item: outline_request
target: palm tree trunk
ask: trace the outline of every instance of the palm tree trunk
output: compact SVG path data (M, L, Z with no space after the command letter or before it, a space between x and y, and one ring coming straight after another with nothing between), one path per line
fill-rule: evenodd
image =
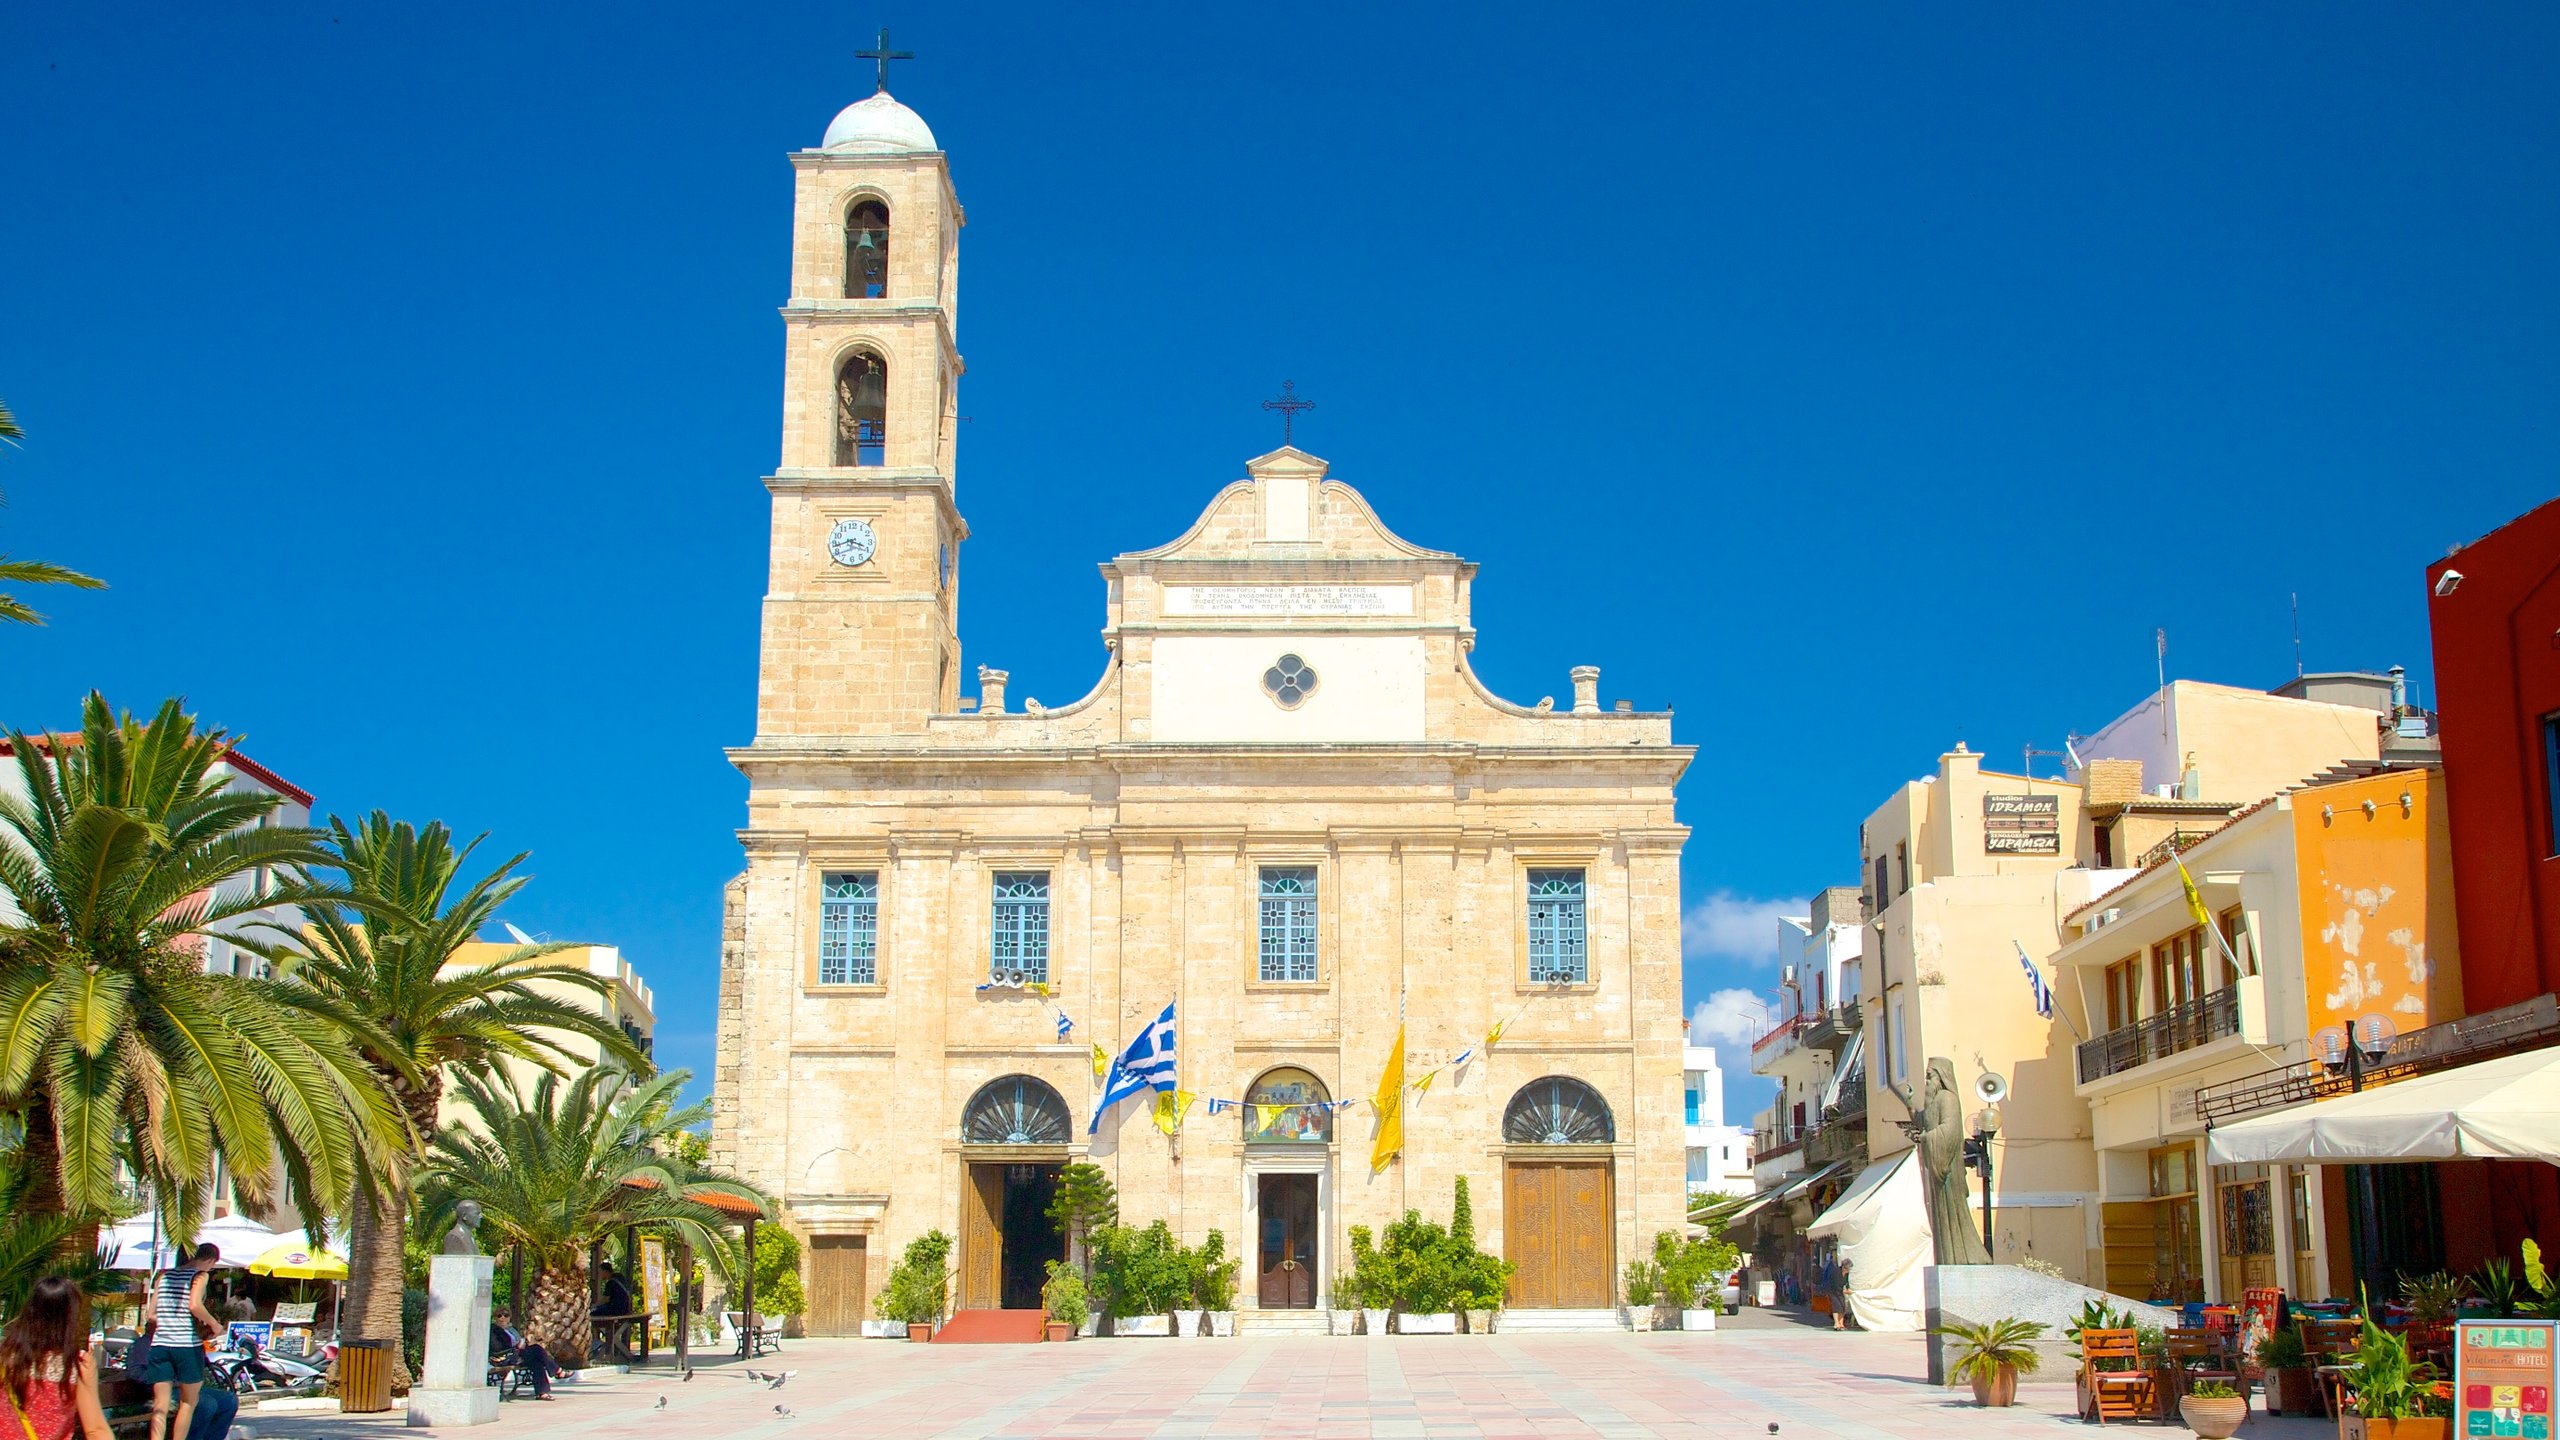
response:
M60 1172L61 1153L58 1134L48 1095L40 1089L36 1090L23 1116L24 1132L19 1161L29 1181L20 1202L21 1212L33 1218L64 1213L65 1205Z
M529 1333L566 1369L584 1369L591 1351L593 1338L586 1276L582 1266L544 1263L535 1284Z
M394 1392L405 1392L413 1382L403 1347L402 1300L404 1285L403 1242L408 1205L405 1193L377 1197L359 1193L350 1214L348 1326L353 1338L390 1341Z

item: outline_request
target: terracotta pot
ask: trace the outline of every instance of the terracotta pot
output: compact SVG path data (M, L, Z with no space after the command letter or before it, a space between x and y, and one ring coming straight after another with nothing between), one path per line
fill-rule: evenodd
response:
M913 1343L929 1342L933 1338L934 1328L930 1323L911 1323L906 1326L907 1339Z
M2247 1415L2246 1400L2240 1397L2210 1398L2187 1396L2180 1401L2180 1417L2194 1434L2206 1440L2226 1440L2238 1430Z
M1044 1322L1044 1339L1051 1342L1066 1341L1075 1338L1076 1327L1065 1322L1052 1319Z
M2014 1403L2018 1381L2015 1366L2001 1365L1995 1374L1986 1376L1977 1372L1970 1381L1977 1404L1987 1407L2006 1408Z

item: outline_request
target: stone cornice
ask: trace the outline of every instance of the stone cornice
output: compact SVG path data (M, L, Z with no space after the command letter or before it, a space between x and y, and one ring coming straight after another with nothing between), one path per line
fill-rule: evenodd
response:
M762 830L750 828L736 831L737 838L749 859L778 857L785 858L795 857L805 850L809 839L808 832L801 830Z
M1539 767L1685 769L1697 747L1679 744L1564 746L1478 745L1466 742L1265 744L1116 742L1046 746L920 746L910 737L812 737L761 738L752 745L726 748L725 757L742 770L798 765L901 768L982 765L1000 768L1088 763L1108 764L1124 771L1171 764L1223 765L1242 760L1272 759L1300 765L1327 761L1438 760L1483 766L1513 765Z

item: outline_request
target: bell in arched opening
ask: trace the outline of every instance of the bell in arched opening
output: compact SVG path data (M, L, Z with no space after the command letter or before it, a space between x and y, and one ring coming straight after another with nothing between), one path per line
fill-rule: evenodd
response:
M846 220L846 295L850 298L885 298L889 235L889 214L880 201L866 199L854 205Z
M837 385L838 419L834 463L839 466L880 466L885 464L886 363L881 357L866 350L848 355L839 370Z

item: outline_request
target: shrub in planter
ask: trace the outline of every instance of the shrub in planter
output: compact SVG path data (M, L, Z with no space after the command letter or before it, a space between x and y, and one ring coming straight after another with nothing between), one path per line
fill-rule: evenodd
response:
M1660 1269L1655 1261L1641 1259L1628 1262L1623 1268L1624 1305L1628 1322L1638 1330L1651 1328L1655 1309L1661 1297Z
M1721 1307L1721 1277L1739 1260L1738 1248L1723 1240L1719 1227L1706 1236L1683 1237L1672 1231L1658 1232L1654 1245L1654 1261L1660 1286L1662 1309L1677 1312L1683 1329L1713 1330L1716 1311Z
M2018 1375L2035 1373L2041 1358L2033 1343L2050 1327L2043 1322L2009 1318L1984 1323L1956 1322L1934 1328L1933 1333L1957 1341L1948 1371L1949 1383L1970 1382L1978 1404L1990 1407L2006 1407L2014 1402Z
M1053 1341L1071 1339L1084 1324L1090 1313L1089 1298L1084 1278L1079 1267L1063 1259L1047 1262L1047 1274L1042 1293L1045 1316L1044 1327L1046 1338Z
M1353 1225L1349 1232L1353 1262L1350 1279L1352 1295L1360 1309L1362 1333L1373 1337L1385 1335L1392 1304L1393 1285L1389 1275L1389 1262L1377 1248L1372 1231L1366 1225Z
M1205 1328L1213 1335L1233 1335L1235 1322L1234 1303L1240 1272L1240 1259L1227 1257L1223 1232L1212 1228L1200 1248L1184 1250L1185 1269L1191 1291L1190 1302L1197 1308Z
M2192 1432L2205 1440L2226 1440L2235 1433L2246 1418L2246 1400L2227 1383L2209 1380L2196 1383L2180 1401L2180 1416Z
M2270 1413L2297 1415L2317 1414L2322 1407L2311 1357L2298 1327L2288 1327L2271 1331L2258 1344L2254 1358L2267 1376Z
M1360 1304L1357 1290L1350 1273L1338 1271L1333 1278L1328 1293L1328 1332L1335 1335L1355 1334L1360 1312Z
M1092 1236L1095 1285L1116 1334L1168 1334L1162 1326L1173 1311L1190 1302L1190 1280L1182 1248L1161 1219L1140 1230L1117 1225L1098 1228Z
M892 1271L876 1308L880 1317L907 1325L910 1340L927 1339L946 1313L950 1272L948 1264L952 1241L942 1231L933 1230L911 1242Z
M2450 1398L2431 1363L2413 1359L2402 1336L2378 1326L2370 1317L2370 1299L2356 1350L2346 1358L2342 1382L2353 1397L2351 1412L2341 1417L2341 1440L2442 1440L2449 1428Z

